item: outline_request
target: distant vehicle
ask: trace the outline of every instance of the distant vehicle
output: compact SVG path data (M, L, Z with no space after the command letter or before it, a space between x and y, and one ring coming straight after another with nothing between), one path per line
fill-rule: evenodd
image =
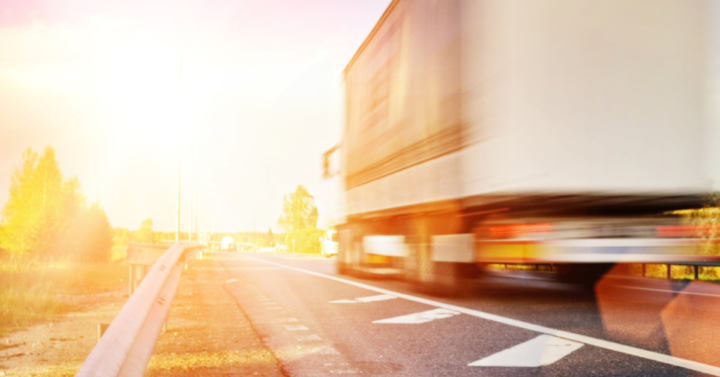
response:
M330 178L329 156L339 149L344 212L337 227L339 236L338 271L386 271L390 269L419 285L452 285L492 264L535 263L556 269L569 281L598 277L613 263L683 263L712 260L709 256L694 255L693 239L681 235L681 220L669 212L702 206L702 194L709 189L703 138L710 101L706 90L713 77L699 68L708 54L703 15L693 2L674 2L669 7L640 7L634 2L582 2L596 8L584 8L573 2L542 0L527 2L543 12L515 10L517 2L427 1L394 0L344 70L346 114L342 142L324 154L324 175Z
M231 236L226 236L222 238L221 243L221 250L229 251L231 250L235 250L235 245L234 240Z
M276 251L275 247L264 247L260 249L259 252L273 253L277 252Z
M338 235L337 230L333 229L329 229L331 230L326 231L324 235L319 238L321 245L321 251L322 255L328 257L333 255L337 255L338 251Z

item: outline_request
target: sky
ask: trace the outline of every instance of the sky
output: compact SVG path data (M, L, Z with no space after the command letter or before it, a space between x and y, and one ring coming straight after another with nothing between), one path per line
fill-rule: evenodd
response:
M82 0L0 1L0 203L6 203L11 173L20 165L22 152L29 147L39 152L48 144L54 148L64 177L77 176L89 201L99 200L113 226L136 229L144 219L151 218L156 230L175 231L178 173L181 165L182 230L188 230L191 190L199 209L200 230L221 232L278 230L277 221L281 214L283 197L302 183L316 199L322 227L332 224L338 210L339 181L321 179L321 154L340 141L343 122L342 71L391 0L342 0L96 1Z

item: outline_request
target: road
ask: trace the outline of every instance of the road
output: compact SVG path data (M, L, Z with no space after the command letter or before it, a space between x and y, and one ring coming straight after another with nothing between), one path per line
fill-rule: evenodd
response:
M599 298L585 288L547 280L491 276L470 282L467 292L456 297L438 297L417 293L405 282L390 280L367 280L336 274L333 260L285 255L225 253L220 261L228 276L224 286L245 313L264 342L280 361L285 374L291 376L370 375L427 376L679 376L720 375L720 368L683 358L679 349L692 349L691 359L708 361L696 355L715 351L687 344L687 336L697 336L700 325L688 324L686 318L705 318L702 311L683 317L666 309L673 298L683 296L711 300L720 299L715 293L668 293L680 288L664 281L652 287L616 283ZM680 318L691 330L673 332L674 318ZM718 322L715 314L712 319L704 319L715 329Z

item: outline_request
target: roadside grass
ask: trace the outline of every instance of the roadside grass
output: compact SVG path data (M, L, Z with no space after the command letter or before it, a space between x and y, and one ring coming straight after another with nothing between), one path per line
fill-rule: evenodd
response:
M4 334L76 309L78 308L61 297L65 295L86 295L107 292L121 287L127 272L127 267L117 263L90 264L63 262L44 263L29 259L6 259L0 260L0 335Z

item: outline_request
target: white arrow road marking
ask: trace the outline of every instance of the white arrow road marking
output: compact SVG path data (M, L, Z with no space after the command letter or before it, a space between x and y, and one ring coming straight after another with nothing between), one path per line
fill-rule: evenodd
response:
M535 338L497 353L469 364L468 366L518 367L538 367L554 363L573 352L582 347L584 344L544 334Z
M345 299L341 300L330 301L330 303L351 303L364 302L362 303L377 301L381 301L393 299L397 298L396 296L388 295L374 295L376 296L371 296L359 298L352 300Z
M373 321L373 323L400 324L418 324L432 321L438 319L442 319L462 314L458 312L446 309L435 309L427 311L397 317L386 319Z
M720 367L668 355L601 339L539 325L502 316L454 305L401 293L316 272L252 257L246 257L249 259L320 277L373 291L379 293L391 295L408 300L454 311L480 318L511 326L541 333L558 336L601 348L671 365L709 374L720 377Z

